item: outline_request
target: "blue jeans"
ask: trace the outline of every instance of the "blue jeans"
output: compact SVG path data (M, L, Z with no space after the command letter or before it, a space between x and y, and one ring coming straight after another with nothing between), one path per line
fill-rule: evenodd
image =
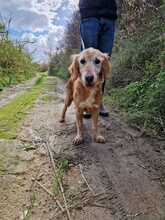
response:
M108 53L111 56L113 46L115 30L115 21L104 18L102 18L98 19L94 17L90 17L82 20L80 25L81 43L81 50L91 47L98 49L102 52L104 53Z

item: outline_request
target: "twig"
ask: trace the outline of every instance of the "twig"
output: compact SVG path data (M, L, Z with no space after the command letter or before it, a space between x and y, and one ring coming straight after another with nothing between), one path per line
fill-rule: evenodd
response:
M81 175L87 186L94 196L95 195L96 195L94 191L89 184L86 178L83 173L82 166L80 163L79 166Z
M29 207L25 210L23 210L23 213L22 220L28 219L27 218L30 212L34 205L34 200L30 194L30 206L27 206ZM38 170L37 174L32 180L32 182L30 186L29 191L30 193L33 189L34 185L37 180L38 176L39 176L41 167L43 165L41 165ZM33 194L34 196L34 192L33 190Z
M140 164L138 166L143 168L146 169L146 167Z
M46 147L47 147L51 162L53 167L54 173L58 182L60 188L60 192L61 191L64 203L67 215L69 220L72 220L70 214L67 203L66 198L65 196L63 187L61 181L60 181L56 172L57 169L56 168L52 152L49 146L49 144L50 143L46 142Z
M90 206L99 206L99 205L98 203L93 205L92 204L93 201L91 200L93 200L97 197L103 194L105 192L101 192L103 193L100 193L93 195L89 198L81 201L81 202L79 201L75 204L72 203L72 204L68 206L68 209L71 210L79 208L82 208L87 205ZM58 217L66 211L64 209L64 211L57 214L56 217ZM100 203L100 207L105 208L109 208L107 207L101 206L101 205Z
M55 198L52 192L49 191L45 186L40 183L41 182L36 181L37 184L46 192L52 197L54 198L57 204L63 213L64 211L64 210L60 202L58 201L60 200L55 199Z
M38 181L35 182L45 191L52 197L54 197L53 193L51 192L43 185Z
M93 207L97 207L102 208L109 209L111 208L105 205L101 204L100 204L96 202L97 203L90 204L89 206Z
M142 212L140 212L133 215L127 215L127 217L131 217L132 218L136 217L140 215L144 215L146 213Z

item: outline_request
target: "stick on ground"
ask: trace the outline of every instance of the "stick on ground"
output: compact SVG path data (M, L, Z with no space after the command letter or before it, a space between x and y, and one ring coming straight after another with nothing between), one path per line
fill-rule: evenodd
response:
M71 217L68 207L66 199L64 192L63 186L60 180L59 179L57 174L56 171L57 170L55 164L52 152L48 142L46 142L46 146L50 157L50 161L51 161L53 167L54 173L58 182L60 188L60 192L61 191L64 203L67 215L69 220L72 220Z
M82 177L86 184L88 188L92 193L94 196L95 194L95 192L94 191L89 184L86 178L83 173L82 166L83 165L79 164L80 172Z
M60 202L59 203L59 199L58 201L54 196L53 193L48 190L45 186L40 183L41 182L36 181L37 184L46 192L52 197L54 198L57 204L63 213L64 211L64 210Z

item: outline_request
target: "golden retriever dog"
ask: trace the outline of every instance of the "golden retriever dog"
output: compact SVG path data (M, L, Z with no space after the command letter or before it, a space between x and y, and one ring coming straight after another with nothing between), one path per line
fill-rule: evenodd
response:
M105 138L99 133L97 124L98 120L99 111L102 100L102 84L103 82L111 72L111 66L108 59L108 55L103 53L98 50L93 48L90 48L83 51L79 54L72 55L72 63L69 67L70 78L67 83L66 88L66 95L65 104L60 121L61 122L65 122L65 114L68 108L73 101L75 105L76 114L76 118L77 134L73 141L73 145L80 145L83 141L83 112L85 111L91 113L92 120L92 124L93 140L99 143L105 143Z

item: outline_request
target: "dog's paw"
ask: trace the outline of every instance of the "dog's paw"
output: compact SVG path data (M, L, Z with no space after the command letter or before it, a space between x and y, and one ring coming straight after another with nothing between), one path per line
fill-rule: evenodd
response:
M81 145L79 144L83 143L83 139L82 136L78 135L73 139L73 144L76 145Z
M96 142L99 143L105 143L105 139L102 135L98 135L95 139Z

